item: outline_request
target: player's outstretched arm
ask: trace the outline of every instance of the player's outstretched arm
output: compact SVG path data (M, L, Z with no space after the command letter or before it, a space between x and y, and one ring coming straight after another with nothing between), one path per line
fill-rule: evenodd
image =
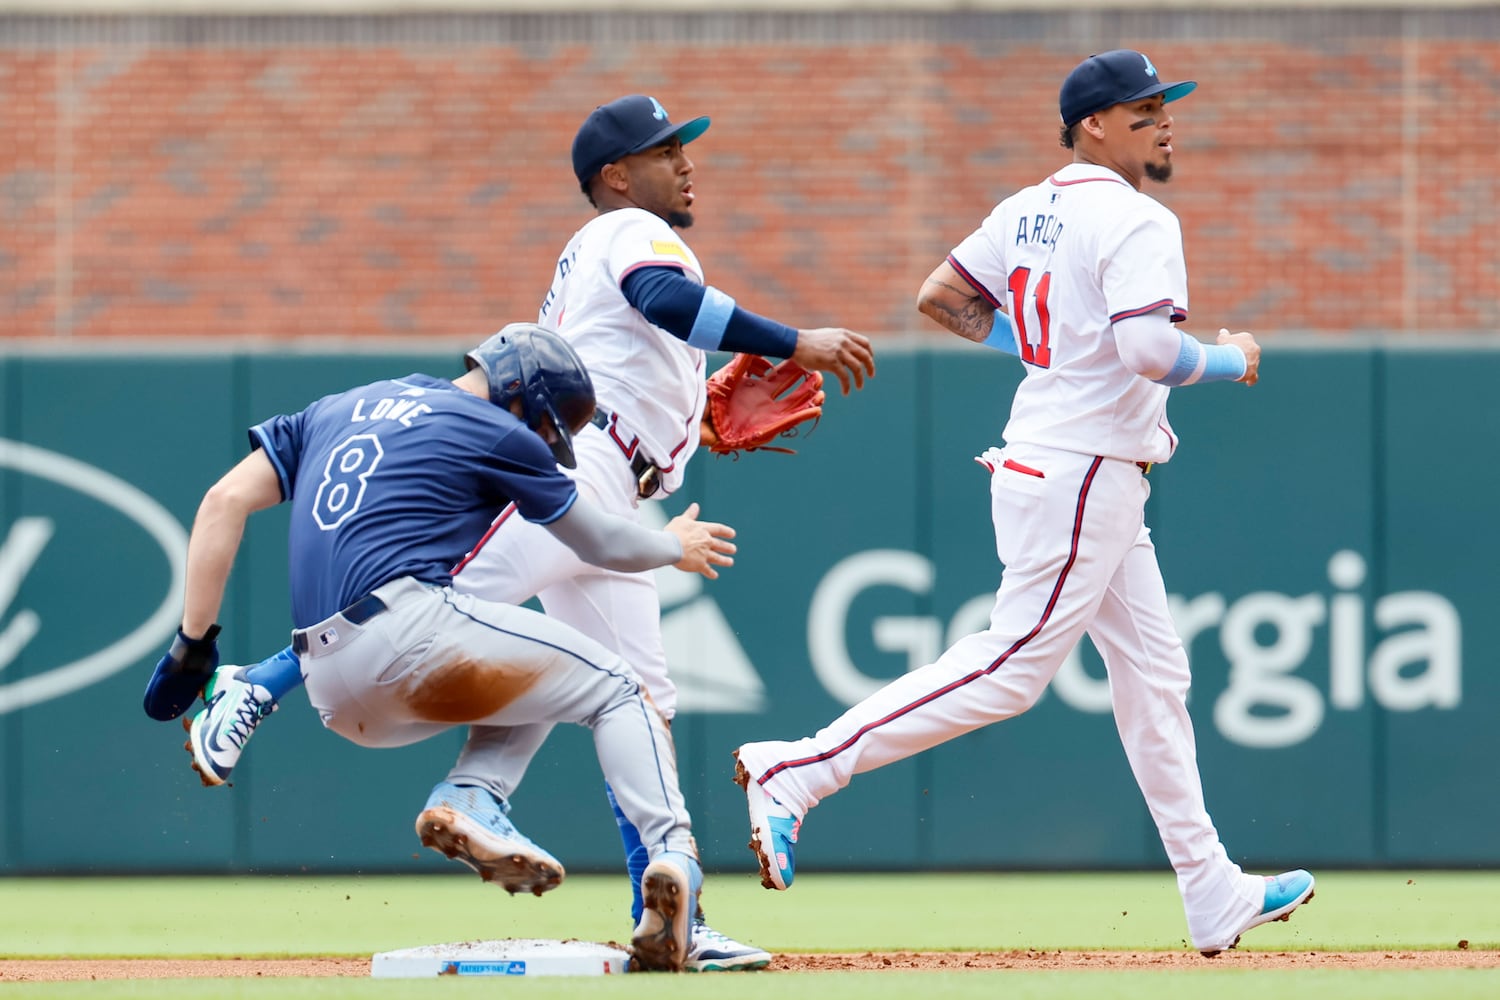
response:
M796 329L738 306L733 298L718 289L689 280L678 267L655 266L639 268L625 278L620 288L627 301L653 324L696 347L709 351L724 350L793 360L806 369L831 373L838 378L845 394L874 374L873 350L867 337L842 328Z
M731 566L736 546L730 541L735 535L734 529L724 524L696 520L701 507L695 501L666 525L665 530L677 537L682 547L683 557L672 565L679 570L698 573L710 579L718 579L718 573L715 566Z
M733 565L734 531L728 525L697 521L698 506L694 504L667 525L664 531L650 530L633 521L602 510L580 497L565 514L544 526L585 561L604 568L625 572L638 572L670 565L713 578L718 575L714 567Z

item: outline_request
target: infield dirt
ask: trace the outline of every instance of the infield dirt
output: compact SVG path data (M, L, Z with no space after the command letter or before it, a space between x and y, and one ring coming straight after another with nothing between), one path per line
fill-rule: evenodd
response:
M1353 970L1361 969L1500 968L1500 951L1473 951L1462 947L1441 951L1304 952L1230 952L1210 960L1188 952L1037 951L979 952L876 952L833 954L778 954L766 972L848 971L971 970L979 971L1114 970L1129 969L1171 971L1190 968L1309 969ZM255 959L250 958L200 959L0 960L0 983L121 979L281 977L367 977L370 972L370 961L354 958Z

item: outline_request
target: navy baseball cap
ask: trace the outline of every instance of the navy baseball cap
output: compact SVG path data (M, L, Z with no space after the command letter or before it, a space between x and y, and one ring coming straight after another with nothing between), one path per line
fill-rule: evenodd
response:
M1160 94L1167 103L1185 96L1196 88L1197 82L1191 81L1166 83L1160 80L1156 69L1147 56L1135 50L1119 49L1091 56L1073 69L1063 83L1060 91L1059 104L1062 121L1065 126L1071 126L1089 115L1115 105L1139 100Z
M585 184L607 164L666 142L675 136L685 145L703 134L710 125L709 117L698 117L681 124L671 122L665 109L653 96L629 95L597 107L588 117L575 135L572 147L573 168L580 183Z

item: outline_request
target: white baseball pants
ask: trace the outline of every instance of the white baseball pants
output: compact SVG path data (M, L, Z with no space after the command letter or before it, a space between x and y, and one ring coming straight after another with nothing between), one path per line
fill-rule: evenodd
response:
M992 514L1003 575L988 629L960 640L933 663L906 674L855 706L812 737L790 742L750 743L739 754L752 777L799 817L859 774L894 762L986 725L1019 715L1035 703L1085 631L1099 649L1107 669L1114 713L1123 746L1177 876L1193 941L1202 947L1220 941L1261 911L1265 883L1230 862L1204 805L1192 726L1185 703L1191 677L1185 651L1172 623L1163 582L1143 513L1150 486L1136 463L1026 445L990 452L996 466L992 479Z

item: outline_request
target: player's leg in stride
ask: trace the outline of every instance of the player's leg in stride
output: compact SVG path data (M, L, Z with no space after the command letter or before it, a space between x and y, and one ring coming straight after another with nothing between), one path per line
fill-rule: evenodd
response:
M512 894L519 892L540 895L558 886L565 876L564 867L557 859L521 833L508 818L507 807L486 789L452 784L444 780L435 786L416 822L416 832L423 845L461 862L477 872L484 881L497 885Z

